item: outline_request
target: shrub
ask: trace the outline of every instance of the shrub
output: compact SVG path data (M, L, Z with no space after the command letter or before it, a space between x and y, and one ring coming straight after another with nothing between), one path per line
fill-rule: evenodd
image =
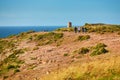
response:
M31 36L30 35L29 40L32 41L33 37Z
M85 54L89 52L89 49L87 48L82 47L78 52L78 54Z
M82 36L78 36L78 39L77 40L81 41L85 40L90 39L90 36L88 35L84 35Z
M109 51L105 49L106 45L102 43L97 44L95 47L93 47L92 53L89 55L93 56L97 55L104 54L108 52Z
M73 55L74 53L77 54L75 53L80 54L86 54L90 51L88 50L90 49L83 47L77 50L73 51Z
M92 52L91 55L92 56L98 55L108 52L105 48L99 48L101 49L97 49Z
M8 78L10 76L4 76L3 79L4 80Z
M65 53L64 56L68 56L68 53Z
M8 65L7 67L8 71L10 69L12 69L16 68L15 65Z
M15 69L14 72L15 73L20 72L20 70L19 69Z
M99 43L94 47L97 48L106 47L108 46L103 43Z

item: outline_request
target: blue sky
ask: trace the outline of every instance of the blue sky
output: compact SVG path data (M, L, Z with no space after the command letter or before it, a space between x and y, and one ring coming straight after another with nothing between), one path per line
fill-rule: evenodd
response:
M50 26L54 25L58 26L65 25L70 21L74 24L72 25L84 25L84 23L101 23L116 24L120 24L120 0L0 0L0 26L46 26L46 25Z

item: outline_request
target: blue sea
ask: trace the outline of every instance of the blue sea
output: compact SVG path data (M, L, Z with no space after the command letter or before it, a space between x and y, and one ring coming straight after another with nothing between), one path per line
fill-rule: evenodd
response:
M35 32L48 31L52 31L58 29L56 28L61 28L65 26L20 26L22 27L18 26L0 26L0 38L4 38L11 35L15 35L21 33L22 32L26 32L32 30L37 31Z

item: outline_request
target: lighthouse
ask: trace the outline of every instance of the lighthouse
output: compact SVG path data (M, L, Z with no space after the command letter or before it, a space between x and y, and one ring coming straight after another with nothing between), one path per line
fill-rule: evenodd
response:
M68 28L72 27L72 22L68 22L67 28L68 26Z

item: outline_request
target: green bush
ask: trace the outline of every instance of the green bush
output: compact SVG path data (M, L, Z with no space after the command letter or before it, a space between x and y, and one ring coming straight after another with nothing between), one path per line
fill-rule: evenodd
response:
M89 52L89 49L87 48L81 47L83 48L79 49L78 54L85 54Z
M31 37L30 35L29 40L32 41L33 39L32 35Z
M65 53L64 56L68 56L68 53Z
M80 54L86 54L90 51L88 50L90 49L83 47L79 49L72 52L74 53L77 54L75 53Z
M19 69L15 69L14 72L15 73L20 72L20 70Z
M80 37L79 35L77 40L81 41L90 39L90 36L88 35L81 35Z
M103 43L99 43L94 47L98 49L99 48L103 47L107 47L108 46Z
M13 69L17 67L14 65L8 65L7 67L8 71L9 69Z
M97 55L104 54L108 52L109 51L104 48L108 46L104 45L106 44L100 43L98 44L94 47L91 49L93 49L91 54L89 55L93 56Z

